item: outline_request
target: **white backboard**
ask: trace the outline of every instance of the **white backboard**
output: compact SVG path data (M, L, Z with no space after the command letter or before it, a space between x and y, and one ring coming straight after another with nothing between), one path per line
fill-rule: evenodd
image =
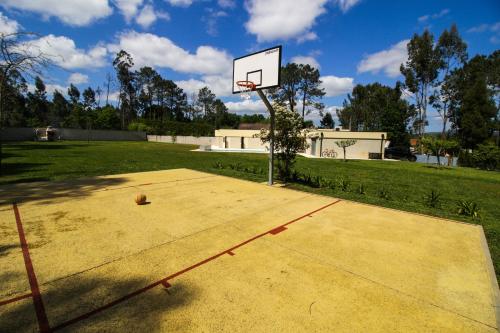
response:
M255 84L257 89L264 89L276 87L280 86L280 74L282 50L282 46L278 46L271 48L247 55L234 59L233 64L233 93L241 93L236 83L238 81L251 81Z

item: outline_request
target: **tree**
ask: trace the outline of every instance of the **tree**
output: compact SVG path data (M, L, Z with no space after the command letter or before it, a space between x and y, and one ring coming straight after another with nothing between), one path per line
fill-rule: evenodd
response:
M365 85L358 85L353 88L352 96L350 93L345 101L342 109L337 110L337 114L340 122L343 127L347 127L353 131L383 131L388 133L388 138L393 146L409 146L409 138L408 127L411 120L415 115L415 109L407 101L402 98L402 88L399 82L393 88L376 83Z
M438 48L434 46L434 36L426 29L422 35L415 34L407 45L408 55L408 59L405 64L401 65L400 70L405 79L405 86L410 92L414 94L419 117L416 126L420 137L424 136L427 123L427 109L429 102L429 90L435 82L438 76L438 69L442 66L442 62L440 52Z
M50 113L52 120L51 122L59 126L64 119L68 117L70 113L70 106L68 102L62 93L57 90L56 89L53 95L52 102L50 105Z
M302 104L302 118L304 118L308 107L322 111L324 106L319 100L325 95L325 91L321 87L320 74L318 70L308 65L290 63L281 68L281 84L280 88L270 89L270 94L273 100L282 105L287 106L293 111L295 111L299 99Z
M33 93L28 93L28 102L29 108L32 113L31 126L46 126L48 119L48 105L46 93L46 87L42 79L38 75L35 79L35 89Z
M291 111L295 111L296 102L296 98L297 94L300 89L301 75L301 71L298 65L294 63L290 63L281 68L281 84L280 88L270 89L269 91L273 100L279 104L283 106L288 105Z
M493 54L488 57L480 55L474 57L461 68L454 70L450 75L450 89L451 93L450 104L450 111L453 128L457 133L463 148L473 149L483 143L490 137L495 126L495 119L498 119L498 107L495 101L495 97L498 91L498 80L495 84L495 81L499 76L492 71L492 68L499 68L500 57Z
M277 157L278 177L284 181L288 181L290 179L292 168L294 164L297 153L303 151L307 148L306 137L306 132L302 130L303 121L300 115L285 106L275 103L274 103L273 107L275 111L275 125L274 148ZM270 142L270 132L266 130L262 130L260 135L262 142Z
M330 112L326 112L320 122L321 127L324 128L328 129L332 129L335 127L335 123L332 116Z
M135 112L136 102L136 88L134 84L135 76L131 69L134 65L133 60L130 54L123 50L120 50L117 54L113 62L113 65L116 71L118 80L120 87L119 97L120 101L120 106L122 113L122 129L125 129L128 122L136 116Z
M300 80L298 94L302 95L301 96L302 106L302 117L304 120L306 107L311 107L320 111L324 110L324 104L319 101L325 94L324 88L321 88L320 74L318 69L316 69L307 64L303 65L299 65L300 76Z
M206 118L210 117L214 111L214 108L213 108L216 96L211 91L208 87L203 87L203 88L199 90L197 98L197 106L203 113L203 117Z
M80 97L80 92L77 87L72 84L70 84L70 86L68 89L68 95L70 99L70 101L72 105L73 106L79 103Z
M463 65L467 60L467 45L464 43L459 34L455 24L453 24L449 31L445 29L439 38L437 46L442 61L439 78L435 84L435 88L434 92L429 99L429 103L433 106L440 116L443 123L441 135L441 139L445 139L446 133L447 123L450 116L449 108L453 94L450 72L458 67Z
M346 139L348 140L344 140L336 141L335 144L339 147L343 149L343 154L344 162L346 162L347 161L346 156L346 148L347 148L355 144L356 144L357 140L353 139Z

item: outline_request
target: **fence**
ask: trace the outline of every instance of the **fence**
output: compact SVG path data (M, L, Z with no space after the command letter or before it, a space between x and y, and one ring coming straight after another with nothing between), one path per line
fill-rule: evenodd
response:
M147 138L148 141L156 142L173 143L183 144L200 145L216 145L219 139L215 137L205 137L183 136L174 136L152 135L148 135Z
M88 140L95 141L147 141L147 136L145 132L135 131L98 130L91 130L60 128L56 129L56 137L61 140L65 140L84 141ZM32 141L36 139L35 133L36 129L30 128L6 128L1 131L2 139L4 141ZM41 128L37 131L45 131L45 128Z

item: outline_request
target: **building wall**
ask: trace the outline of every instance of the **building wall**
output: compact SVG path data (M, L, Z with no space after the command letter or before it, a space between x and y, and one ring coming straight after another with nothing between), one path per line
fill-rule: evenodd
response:
M147 138L148 141L156 142L171 143L185 144L198 145L216 145L223 140L213 137L205 137L183 136L170 136L152 135L148 135Z
M353 145L346 148L346 158L351 159L368 159L370 153L380 153L382 140L364 139L357 139L357 142ZM313 140L308 137L307 142L309 146L306 151L306 154L314 156L319 157L324 154L320 153L320 145L323 153L327 150L333 150L336 154L336 158L343 158L343 149L337 146L336 142L340 141L340 139L330 138L323 138L322 144L320 143L321 139L319 138L316 139L316 145L315 154L313 154Z

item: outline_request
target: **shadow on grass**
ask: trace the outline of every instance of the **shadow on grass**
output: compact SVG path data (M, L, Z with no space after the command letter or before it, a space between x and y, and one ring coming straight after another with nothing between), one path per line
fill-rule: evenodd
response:
M66 281L55 284L41 285L42 297L50 326L58 332L90 331L101 332L158 332L162 331L161 323L172 309L188 305L193 299L196 293L194 289L182 283L175 283L167 290L161 285L96 313L76 322L71 323L67 326L62 324L88 313L141 288L151 282L137 279L119 280L111 278L98 278L86 279L81 277ZM3 313L0 317L0 332L34 332L39 330L31 297L2 308Z
M126 182L126 178L105 178L93 177L91 178L86 178L73 180L52 182L36 182L26 183L26 179L19 179L24 183L15 183L0 185L0 204L19 203L31 201L38 201L38 204L44 205L52 203L56 199L64 198L67 199L73 199L88 196L93 192L99 190L103 190L111 186L116 186ZM36 181L37 177L31 180Z
M87 144L70 144L66 143L62 144L59 142L35 142L31 143L11 143L5 144L5 147L20 150L62 150L76 148L84 146L87 146Z
M48 168L43 166L47 166L51 164L49 163L26 163L22 162L20 163L8 163L2 164L2 176L11 176L21 174L28 172L37 171L42 170L39 168L44 167L43 170Z

